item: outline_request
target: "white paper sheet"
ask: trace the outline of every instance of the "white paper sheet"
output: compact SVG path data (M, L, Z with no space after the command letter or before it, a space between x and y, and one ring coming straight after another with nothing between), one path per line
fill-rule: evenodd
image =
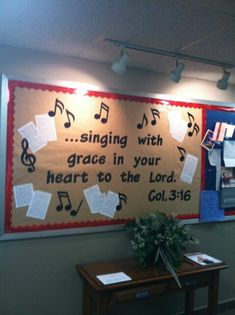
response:
M233 136L234 131L235 127L234 125L228 124L227 123L225 137L230 138L234 137Z
M33 193L33 185L32 183L28 183L30 184L17 185L13 187L14 195L14 197L16 208L20 207L29 206Z
M214 263L221 263L222 261L215 258L206 254L199 252L198 253L194 253L184 254L184 256L185 258L197 263L201 265L206 265Z
M84 190L83 191L84 194L88 205L90 210L92 214L99 213L99 211L96 205L95 204L95 200L96 198L99 199L102 193L101 194L100 189L98 185L99 184L92 186Z
M51 117L47 115L49 114L45 114L41 115L36 115L35 118L37 127L45 141L56 141L57 139L57 135L55 126L55 122L54 117Z
M31 199L29 207L27 211L26 216L38 219L44 220L46 216L51 198L52 194L47 192L39 191L34 191Z
M180 177L181 181L191 184L193 180L193 179L196 169L198 161L198 158L190 154L187 154L183 169Z
M227 126L227 123L220 122L216 122L215 128L214 128L212 141L219 142L223 142L224 140L224 138Z
M172 125L171 133L172 137L178 141L178 142L182 143L184 139L188 128L188 122L182 119L177 119Z
M178 123L176 122L182 119L181 116L181 115L180 111L176 110L172 110L170 111L169 109L168 114L168 119L170 131L171 134L174 127L175 128L174 126L176 126L174 125Z
M95 194L95 195L91 197L91 209L92 209L94 213L100 213L101 209L102 211L103 205L104 203L106 198L106 194L105 193L101 193L98 195L99 194Z
M111 191L108 191L107 195L104 202L102 209L100 212L102 214L111 218L113 218L115 214L117 205L119 204L119 196L118 194Z
M122 282L129 281L133 279L123 272L116 272L118 273L114 273L99 275L95 276L105 285L107 285Z
M225 166L228 167L235 167L235 141L229 140L225 141L224 142L224 151L223 157Z
M219 149L215 149L211 151L208 151L208 156L209 164L216 167L216 190L220 190L220 182L221 164L221 150Z
M29 144L29 146L32 152L34 153L40 149L47 145L47 143L44 139L39 131L33 122L31 121L18 129L18 132L21 134L22 138L26 138Z

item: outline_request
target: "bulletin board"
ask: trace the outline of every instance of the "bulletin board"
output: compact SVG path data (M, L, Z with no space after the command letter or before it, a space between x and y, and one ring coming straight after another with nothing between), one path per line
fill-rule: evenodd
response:
M231 125L235 125L235 112L233 108L224 108L216 107L218 108L214 111L212 107L206 114L206 128L210 130L214 130L216 122L220 122L221 123L226 122ZM210 164L208 158L206 160L205 174L205 178L207 179L205 182L205 189L208 190L213 190L215 189L216 177L216 168L211 165ZM214 147L213 149L215 150L219 150L223 151L224 142L220 143L221 142L217 142ZM221 166L224 167L224 162L221 155ZM235 140L235 136L233 135L234 136L229 139L231 140Z
M206 175L207 152L200 146L207 128L206 117L211 110L217 112L217 107L191 102L186 102L105 92L88 91L86 95L77 95L75 89L52 85L8 80L9 97L7 109L6 164L4 214L4 234L13 234L76 230L115 227L125 224L134 218L157 211L162 211L168 214L174 214L181 219L199 219L200 192L205 189L209 175ZM219 111L227 110L220 106Z

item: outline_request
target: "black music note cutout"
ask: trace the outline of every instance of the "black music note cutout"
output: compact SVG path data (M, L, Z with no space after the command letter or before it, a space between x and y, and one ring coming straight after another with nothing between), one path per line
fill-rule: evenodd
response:
M160 112L156 109L155 108L151 108L151 112L152 116L151 124L152 126L156 125L157 121L156 117L158 117L159 120L160 118ZM138 129L142 129L144 125L146 127L148 124L148 119L145 113L144 112L141 123L138 123L137 126Z
M77 209L76 210L74 209L71 210L70 215L72 216L76 216L78 212L79 211L81 206L83 202L83 199L82 199L79 204Z
M179 150L180 154L181 155L179 159L180 159L181 162L184 161L186 153L186 150L182 147L177 146L178 150Z
M194 133L194 130L196 132L196 136L197 136L200 130L199 126L195 123L192 131L189 131L188 134L189 137L192 137Z
M148 124L148 120L146 115L144 113L143 115L142 122L137 124L137 128L140 129L142 129L144 125L145 122L145 128Z
M31 173L35 171L35 168L36 158L34 154L31 154L27 152L29 145L27 139L24 138L21 143L21 146L23 150L21 156L21 160L22 164L28 167L27 170L27 171Z
M116 207L116 210L119 211L122 209L122 200L126 205L127 201L127 196L125 194L119 193L118 192L119 199L119 203Z
M153 126L156 125L156 115L160 120L160 113L157 109L151 108L151 112L153 117L153 121L152 119L151 123Z
M107 123L109 114L109 106L105 104L102 101L100 107L100 111L99 113L94 115L95 120L96 119L100 119L100 117L101 119L101 122L103 123ZM101 117L102 112L104 112L104 116L106 117L102 117L102 118Z
M72 207L70 199L68 192L63 191L59 191L58 190L57 195L58 193L59 203L56 208L57 211L62 211L64 209L67 211L71 210Z
M65 129L66 128L70 128L71 124L70 116L71 117L72 117L74 123L75 119L75 117L70 111L66 109L67 120L64 124Z
M188 112L187 112L189 120L188 127L191 128L192 126L193 121L194 123L194 116Z
M64 109L64 104L60 101L57 99L56 98L54 110L53 111L49 111L48 114L50 117L54 117L56 114L57 108L59 109L61 114L62 114L62 113Z

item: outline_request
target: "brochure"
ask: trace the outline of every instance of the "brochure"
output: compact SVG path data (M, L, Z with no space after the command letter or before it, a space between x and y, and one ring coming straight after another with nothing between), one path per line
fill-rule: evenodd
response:
M113 284L121 282L129 281L132 280L131 277L130 277L123 272L116 272L118 273L114 273L99 275L95 276L105 285Z
M200 265L205 265L221 263L222 261L215 258L206 254L199 252L195 252L197 253L190 253L184 254L184 257L188 260L192 262L196 263Z

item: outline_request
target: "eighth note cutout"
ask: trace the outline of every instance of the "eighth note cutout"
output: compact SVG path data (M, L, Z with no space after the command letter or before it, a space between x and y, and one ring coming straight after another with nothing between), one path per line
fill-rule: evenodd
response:
M57 211L61 211L63 210L70 211L70 215L72 216L76 216L78 213L80 209L83 202L83 198L78 205L77 209L72 209L72 206L71 201L69 195L69 193L64 191L58 191L57 194L59 199L59 203L56 208Z
M160 112L155 108L151 108L151 116L152 114L151 125L154 126L155 126L157 122L157 118L160 119ZM142 128L147 126L149 121L147 116L144 112L142 119L142 121L141 122L137 124L137 128L139 129L143 129Z
M119 211L122 209L123 203L127 204L127 196L125 194L119 193L118 194L119 198L119 202L117 206L116 205L116 210Z
M180 153L180 158L179 159L182 163L185 159L186 153L186 150L182 147L177 146L178 149Z
M96 119L100 119L101 117L101 123L105 124L106 122L107 124L109 113L109 106L102 102L101 101L100 109L99 113L95 114L94 117Z

